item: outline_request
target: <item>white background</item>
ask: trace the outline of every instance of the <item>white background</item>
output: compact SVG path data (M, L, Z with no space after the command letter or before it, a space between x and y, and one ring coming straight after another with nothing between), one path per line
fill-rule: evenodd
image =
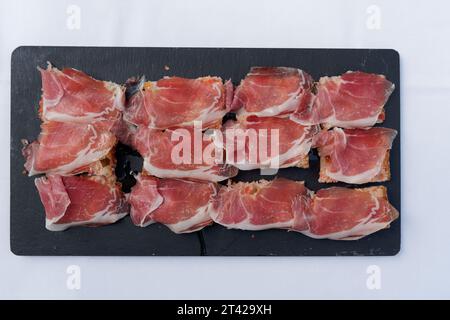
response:
M450 116L450 22L448 1L358 1L282 1L278 0L174 1L48 1L15 1L3 1L0 5L0 142L2 151L0 169L0 298L181 298L185 299L216 298L265 298L269 299L314 298L450 298L450 218L448 182L450 178L450 134L448 128ZM253 258L67 257L17 257L9 250L9 168L10 56L13 49L20 45L166 46L257 47L396 48L401 54L402 102L402 250L396 257L337 257L317 258L295 257L285 258L267 257ZM74 264L81 267L81 290L68 290L66 268ZM67 26L67 6L75 3L81 10L81 29L72 31ZM366 268L377 264L381 270L381 290L368 290ZM367 10L370 5L377 5L381 12L380 29L370 29L366 24L371 15Z

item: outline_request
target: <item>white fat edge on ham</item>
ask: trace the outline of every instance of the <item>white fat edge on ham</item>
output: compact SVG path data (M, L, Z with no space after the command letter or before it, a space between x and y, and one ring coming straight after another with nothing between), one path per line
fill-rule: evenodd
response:
M69 199L62 211L58 215L51 219L46 219L46 225L55 223L64 216L65 213L67 209L70 205L70 199ZM38 190L40 190L39 185L40 184L47 185L51 184L50 180L49 180L45 177L42 177L35 179L35 185ZM53 202L55 198L57 198L54 193L49 198L51 205L51 207L56 207ZM66 190L64 188L64 192L60 192L57 194L62 194L68 197ZM52 188L52 192L55 192L53 189Z
M86 166L92 163L100 160L107 156L111 149L111 148L88 152L91 148L92 144L95 144L97 136L97 132L93 126L89 125L94 134L94 136L89 139L89 144L83 149L79 151L76 158L72 162L44 172L36 171L34 169L35 154L31 155L33 156L32 163L30 171L28 175L31 176L38 174L45 173L62 174L62 175L74 173L77 169ZM108 132L104 134L109 134Z
M165 224L170 230L177 234L182 233L189 233L197 231L203 228L208 221L211 221L210 215L212 208L212 204L210 201L209 203L197 209L195 215L188 219L179 221L179 222L172 224Z
M246 213L246 219L240 222L236 223L228 223L226 224L221 221L221 213L214 208L212 208L210 215L213 221L217 223L230 229L237 229L253 231L257 231L271 229L287 229L291 228L295 220L295 215L294 213L293 218L287 221L260 225L257 225L250 222L250 218L253 213L248 211L244 202L243 201L243 197L239 195L238 200L242 208ZM270 184L271 181L263 180L264 185ZM234 192L233 190L229 192Z
M102 120L102 116L111 112L117 109L121 111L125 110L124 98L125 92L123 87L115 83L108 81L102 81L106 89L113 94L113 100L111 106L106 107L102 112L98 113L86 112L84 116L71 116L66 113L62 113L50 110L52 107L56 107L64 95L64 90L58 81L55 82L58 84L59 90L63 93L56 99L48 100L43 97L43 118L48 121L73 122L92 122ZM48 64L47 71L50 70L62 76L69 77L57 68L53 68L49 61ZM42 71L42 69L38 67L38 70Z
M337 172L331 172L327 170L325 170L325 174L329 177L334 180L348 183L353 184L361 184L369 182L376 176L380 173L383 163L384 156L383 159L379 160L377 163L377 165L370 169L364 172L351 176L342 174L341 170Z
M162 196L161 196L158 191L158 197L157 195L156 199L152 198L152 204L150 208L148 210L141 218L139 222L138 226L142 227L146 227L151 224L156 223L151 219L146 220L151 214L163 204L164 200ZM134 213L135 209L134 206L131 206L130 211L130 215L134 217ZM143 200L147 202L149 201Z
M378 160L376 165L370 169L355 175L350 176L342 173L342 169L336 172L329 171L325 166L325 174L329 177L334 180L348 183L353 184L361 184L369 182L381 172L385 157L383 153L383 157ZM341 128L335 128L334 133L342 135L345 144L347 144L347 136ZM397 134L395 130L395 133L392 138L388 147L387 150L391 149L393 140ZM336 154L334 159L340 159Z
M197 169L191 170L161 169L152 165L147 157L145 156L143 166L145 171L150 174L160 178L180 178L187 179L189 178L199 180L218 182L230 178L227 176L218 175L216 170L211 170L212 166L199 166Z
M111 188L111 193L115 196L108 202L108 206L104 209L97 212L93 214L91 220L76 221L62 224L58 224L57 221L53 222L50 220L46 219L46 229L50 231L63 231L71 227L87 225L103 225L110 224L114 223L128 215L128 210L122 212L118 212L119 209L125 209L121 200L118 209L114 208L117 206L117 197L121 195L113 188ZM65 215L63 215L57 220L59 220Z
M223 84L222 79L217 77L212 77L213 79L217 79L221 81L213 84L213 87L217 94L214 97L213 101L210 105L206 107L201 110L199 116L195 119L181 123L177 124L177 126L182 127L188 127L194 125L194 122L201 122L203 128L207 127L211 124L215 122L220 121L224 117L227 112L224 104L222 109L218 104L222 96L222 92L221 87ZM159 127L155 124L157 115L150 115L150 122L147 128L163 130L168 128L165 127ZM153 90L170 90L170 88L163 87L159 87L156 81L152 81L151 86ZM141 84L141 87L138 93L135 93L143 96L141 98L143 102L142 108L146 111L147 109L145 108L146 102L145 97L143 94L143 84ZM125 113L123 118L127 121L135 125L138 125L131 120L127 113ZM163 77L166 78L171 78L169 77Z
M378 231L389 227L392 221L384 222L380 222L376 221L373 217L377 212L380 208L380 205L378 197L380 196L379 189L375 187L370 189L370 193L374 204L370 211L365 219L361 219L357 224L350 229L328 234L321 235L313 234L308 230L298 231L301 233L309 237L316 239L346 240L357 240L369 235Z
M302 70L297 69L301 79L298 86L297 90L289 94L287 99L281 104L268 107L263 110L256 112L247 112L244 107L240 108L236 114L237 118L242 117L244 118L253 115L261 117L266 117L277 116L281 114L295 111L297 109L299 102L302 97L301 93L304 91L303 85L304 85L306 81L305 76ZM250 75L259 75L256 73L250 73ZM252 85L262 86L255 84Z
M238 162L232 160L229 164L231 164L241 170L245 170L264 169L271 168L273 169L278 168L282 168L291 167L296 165L296 163L293 163L289 160L303 156L307 156L310 150L312 143L312 138L305 138L309 132L310 128L307 128L301 137L291 142L292 146L284 153L280 155L272 157L268 157L268 159L262 162L254 164L248 163L248 161ZM271 163L276 163L279 165L277 167L273 167Z

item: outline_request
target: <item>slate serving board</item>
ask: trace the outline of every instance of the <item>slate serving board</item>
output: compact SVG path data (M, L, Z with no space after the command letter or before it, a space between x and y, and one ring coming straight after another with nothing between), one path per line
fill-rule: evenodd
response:
M386 121L381 125L399 130L391 152L392 180L385 183L391 203L400 211L401 182L400 177L400 93L399 56L396 51L388 49L281 49L209 48L147 48L91 47L48 47L30 46L17 48L12 54L11 69L11 163L10 241L12 253L19 255L147 256L153 255L174 256L198 256L202 255L221 256L352 256L356 255L379 256L395 255L400 249L400 219L396 220L390 228L356 241L315 240L294 232L289 232L282 230L252 231L229 230L217 225L192 234L176 235L163 226L156 224L143 228L134 227L128 217L115 224L98 228L73 228L63 232L50 232L45 229L44 213L33 179L24 175L21 139L34 140L39 133L40 122L37 113L41 90L40 76L36 66L45 67L48 60L58 67L72 67L83 71L99 79L123 83L131 76L145 75L148 79L155 80L164 76L198 77L205 75L216 75L238 84L252 66L285 66L298 67L308 72L317 80L320 76L341 74L351 69L383 74L397 86L386 106ZM318 183L319 163L316 152L311 151L310 170L291 168L279 170L278 175L296 180L304 180L307 187L314 190L332 185ZM133 178L126 174L131 169L137 172L142 164L139 155L126 146L119 146L117 151L118 163L117 173L127 190L133 183ZM261 179L259 170L241 172L233 180L251 181ZM274 177L264 176L268 180Z

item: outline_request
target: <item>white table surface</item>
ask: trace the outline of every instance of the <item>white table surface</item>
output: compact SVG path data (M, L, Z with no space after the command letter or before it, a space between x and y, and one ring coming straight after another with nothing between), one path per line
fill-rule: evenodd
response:
M122 298L126 299L155 298L209 299L220 298L252 299L349 298L450 298L450 192L448 186L450 179L450 43L449 1L426 1L415 4L411 1L293 1L256 0L198 1L109 1L105 0L21 1L2 1L0 16L0 144L3 151L0 167L0 298ZM9 246L9 165L10 63L10 53L20 45L164 46L339 48L396 48L401 54L402 147L402 250L395 257L296 257L284 258L270 257L248 258L195 257L189 258L151 257L20 257L11 254ZM77 291L67 288L67 267L76 264L81 269L81 286ZM67 28L67 7L76 4L80 10L80 29ZM369 265L379 266L381 288L372 290L366 285Z

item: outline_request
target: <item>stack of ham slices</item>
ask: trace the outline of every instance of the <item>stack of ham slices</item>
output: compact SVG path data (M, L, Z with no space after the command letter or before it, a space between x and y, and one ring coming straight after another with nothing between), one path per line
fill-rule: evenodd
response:
M383 122L385 116L384 107L395 86L382 75L350 71L340 76L323 77L317 82L302 69L283 67L253 67L235 89L231 81L212 76L193 79L168 77L155 81L130 81L124 86L94 79L80 71L72 69L59 70L50 65L46 69L39 69L42 77L42 95L39 112L42 123L39 138L24 147L25 167L30 176L41 174L35 182L46 213L46 229L57 231L80 225L96 226L114 223L128 214L136 226L145 227L153 223L162 223L175 233L194 232L214 223L230 228L246 230L283 229L299 232L310 237L340 240L355 240L388 227L400 214L389 202L386 188L382 185L359 188L330 187L315 191L307 189L304 182L279 178L249 182L231 182L239 170L276 169L291 167L308 168L311 149L316 148L320 157L320 183L344 182L355 185L390 180L389 153L396 135L396 130L373 125ZM144 159L142 172L136 176L136 183L129 194L124 194L114 174L115 158L114 148L118 141L129 145L140 153ZM132 86L134 92L125 100L126 86Z
M42 80L42 96L40 102L39 114L42 121L40 134L37 140L25 146L23 152L26 159L25 168L30 176L41 174L46 175L36 179L35 183L46 212L46 228L53 231L64 230L72 226L84 225L95 226L114 223L128 214L129 206L114 175L115 156L114 149L117 142L115 132L120 125L125 104L125 88L114 83L95 80L81 71L68 68L60 70L50 65L45 69L39 69Z

